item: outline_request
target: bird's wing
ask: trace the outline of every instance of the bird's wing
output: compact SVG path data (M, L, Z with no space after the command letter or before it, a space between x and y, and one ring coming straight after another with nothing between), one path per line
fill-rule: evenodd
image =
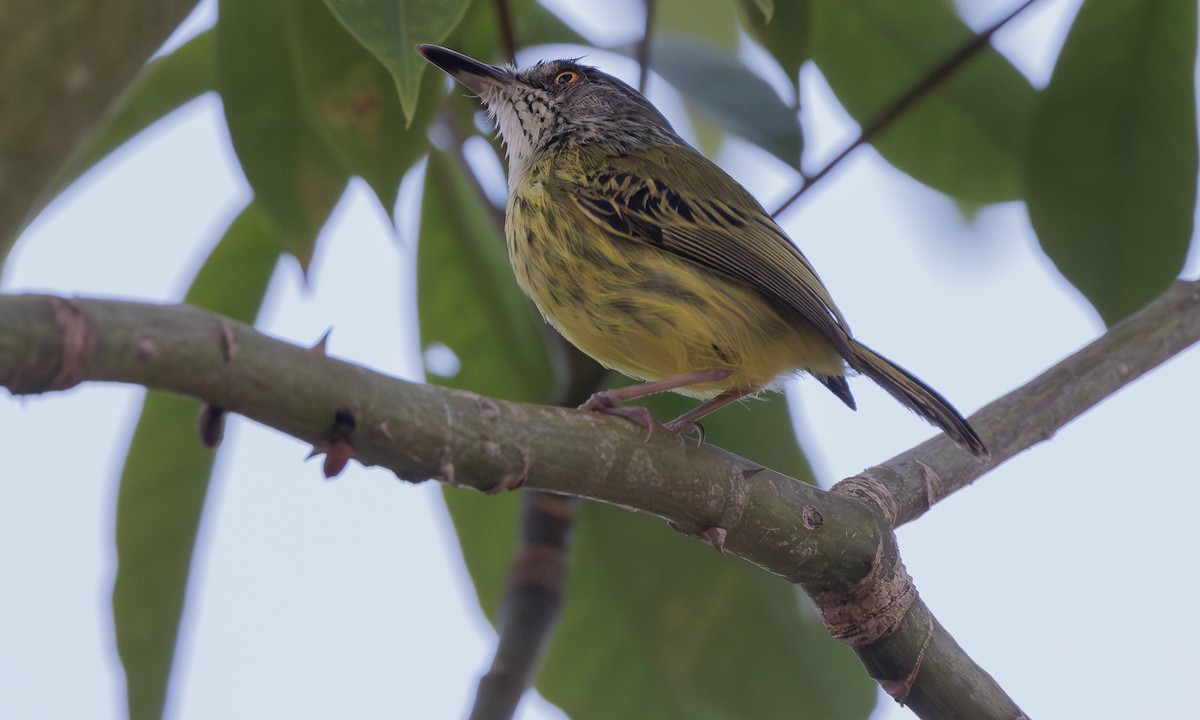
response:
M650 171L636 169L644 165L620 156L612 157L588 171L584 182L569 189L569 196L588 217L618 236L657 247L750 286L775 304L791 309L814 325L846 356L849 327L806 258L752 196L719 168L698 154L684 161L692 166L689 178L702 177L698 193L696 180L685 184L676 168L681 158L673 157L670 163L649 163ZM722 198L735 199L736 206Z

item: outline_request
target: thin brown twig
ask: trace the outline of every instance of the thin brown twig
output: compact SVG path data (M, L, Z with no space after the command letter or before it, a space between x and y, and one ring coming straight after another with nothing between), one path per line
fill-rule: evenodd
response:
M495 0L495 5L502 43L506 57L509 63L516 65L516 54L517 44L511 11L508 0Z
M639 64L639 71L638 90L642 93L646 92L650 67L650 48L657 2L653 0L644 0L645 14L646 14L642 38L638 45L637 52L637 60Z
M469 720L508 720L512 718L523 694L531 684L549 639L556 625L563 602L564 587L570 559L570 538L580 502L577 498L545 492L528 492L522 498L521 533L507 582L497 621L499 640L490 669L481 677Z
M964 44L898 97L875 119L863 127L858 137L829 162L812 175L802 175L802 185L772 213L772 217L777 217L794 203L813 186L848 157L855 150L871 141L886 128L905 114L909 108L938 85L946 80L987 45L995 34L1030 7L1036 0L1025 0L1018 7Z
M1150 370L1194 344L1200 336L1200 281L1177 281L1167 292L1081 349L1017 389L992 402L970 417L971 424L980 430L993 456L984 464L961 452L945 435L939 435L842 483L839 492L862 493L881 499L893 528L917 519L938 502L965 487L1010 458L1052 437L1059 429Z

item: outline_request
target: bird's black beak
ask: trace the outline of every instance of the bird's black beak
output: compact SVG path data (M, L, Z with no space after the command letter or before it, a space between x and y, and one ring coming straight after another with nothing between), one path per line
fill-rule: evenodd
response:
M460 53L436 45L420 44L415 47L423 57L481 97L488 87L506 87L513 84L515 80L508 72L500 68L480 62Z

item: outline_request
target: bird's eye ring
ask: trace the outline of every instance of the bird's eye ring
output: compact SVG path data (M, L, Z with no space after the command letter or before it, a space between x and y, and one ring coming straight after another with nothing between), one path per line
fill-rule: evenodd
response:
M580 78L580 74L574 71L566 70L557 74L554 79L554 85L565 85L577 82Z

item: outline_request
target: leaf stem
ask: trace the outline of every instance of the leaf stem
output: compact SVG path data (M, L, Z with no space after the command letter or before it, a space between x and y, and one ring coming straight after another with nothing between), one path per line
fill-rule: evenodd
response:
M863 127L858 137L841 151L834 158L812 175L803 175L800 187L771 214L776 218L793 204L813 186L847 158L855 150L868 143L907 112L909 108L950 77L989 43L994 34L1007 25L1038 0L1024 0L1018 7L965 43L899 96L872 121Z
M650 68L649 57L657 4L656 0L644 0L645 20L643 34L637 48L637 59L639 66L638 91L644 94L646 90Z

